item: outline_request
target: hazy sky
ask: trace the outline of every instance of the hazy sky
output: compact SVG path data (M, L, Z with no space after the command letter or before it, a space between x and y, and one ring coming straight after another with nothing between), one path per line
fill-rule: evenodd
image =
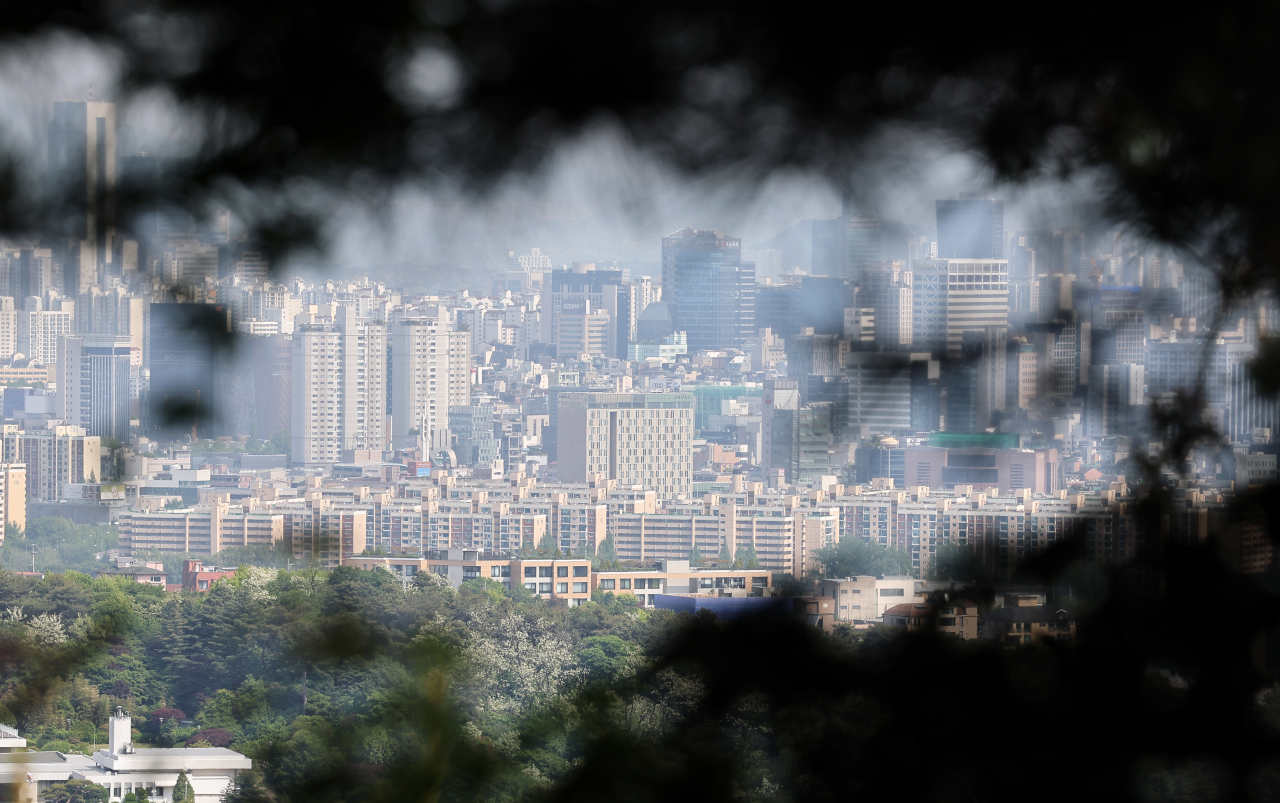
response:
M304 184L292 194L332 213L329 254L291 267L316 275L318 267L331 276L367 270L408 284L444 288L467 267L473 275L503 264L507 250L525 253L534 245L543 248L557 265L577 261L614 262L648 274L658 272L661 236L685 226L721 229L751 246L804 219L839 215L841 205L837 178L789 168L746 179L742 170L726 170L694 176L679 173L633 146L623 132L603 125L562 146L536 173L509 177L480 196L442 180L431 184L408 182L394 191L390 204L373 205L344 190L324 191ZM904 258L906 236L933 233L935 200L968 191L993 191L986 170L961 147L932 135L892 128L862 149L851 183L861 204L883 220L885 258ZM87 99L91 86L97 99L116 100L116 54L73 36L55 33L34 44L0 50L0 143L29 153L28 165L44 164L44 135L54 99ZM120 153L190 153L201 144L201 131L162 93L133 98L118 109ZM1052 182L1018 189L994 188L995 196L1006 199L1006 228L1056 228L1090 223L1097 210L1091 184Z

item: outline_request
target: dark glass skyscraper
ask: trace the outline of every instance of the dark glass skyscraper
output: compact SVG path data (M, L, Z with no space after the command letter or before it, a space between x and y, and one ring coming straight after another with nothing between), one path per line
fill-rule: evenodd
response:
M942 259L1003 259L1004 247L1003 202L989 199L966 199L957 200L940 200L936 202L938 257Z
M726 237L722 231L685 228L664 238L662 248L663 272L663 299L671 305L675 331L686 331L689 353L705 349L741 347L755 336L755 264L741 261L741 244L738 238Z
M203 439L211 436L215 419L215 374L220 352L230 343L228 310L220 304L150 304L147 353L150 373L147 422L151 437L170 439L195 432Z

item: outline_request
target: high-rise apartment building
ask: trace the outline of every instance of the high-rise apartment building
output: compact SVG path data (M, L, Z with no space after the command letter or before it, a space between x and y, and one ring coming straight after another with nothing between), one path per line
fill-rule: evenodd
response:
M18 314L14 298L0 295L0 360L11 360L17 349L17 336Z
M1004 258L1003 202L984 198L963 198L959 200L940 200L936 202L938 257L945 259L999 260Z
M449 335L449 369L448 402L450 406L465 406L470 404L472 375L471 366L471 340L467 332L452 331Z
M664 238L662 245L663 273L663 297L671 307L675 330L687 332L688 349L691 354L706 349L744 347L755 336L755 264L741 260L741 244L739 238L727 237L720 231L685 228Z
M450 403L452 334L447 314L431 317L401 319L391 326L391 406L393 446L398 448L422 445L432 453L449 447L449 411Z
M73 334L74 320L74 303L66 299L51 298L47 309L44 301L37 297L30 297L24 300L23 307L16 315L17 325L15 344L18 352L24 354L28 359L48 365L54 364L57 360L58 339Z
M621 487L640 486L667 498L690 493L692 485L693 394L680 393L575 393L561 393L558 398L558 479L563 482L585 482L591 477L614 479Z
M1008 263L1004 260L970 259L947 259L946 311L946 347L948 356L955 358L960 356L964 332L1008 326Z
M88 335L77 337L65 337L58 340L56 406L65 423L84 428L89 435L112 439L123 444L131 441L130 412L131 347L128 339L107 335Z
M53 117L48 129L49 165L57 196L65 203L65 214L60 222L61 232L66 239L67 257L62 260L68 273L65 291L72 296L97 284L99 272L119 274L119 267L116 263L116 112L114 103L100 102L64 101L54 103Z
M293 461L306 464L339 462L345 450L383 450L387 447L386 416L386 327L383 322L359 316L351 306L339 306L333 323L312 324L298 329L292 339L292 397L291 432Z
M43 430L18 431L15 426L11 432L5 427L6 453L11 439L16 443L17 460L26 466L27 495L29 501L56 501L63 498L66 485L100 481L101 440L99 436L89 436L82 427L71 425L55 425Z

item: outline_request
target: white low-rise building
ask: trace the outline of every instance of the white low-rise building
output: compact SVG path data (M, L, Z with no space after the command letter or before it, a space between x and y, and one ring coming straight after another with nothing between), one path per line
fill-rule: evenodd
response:
M72 780L84 780L107 788L109 800L120 801L129 793L146 789L152 801L171 801L181 772L186 773L197 803L218 803L240 771L250 769L253 763L246 756L226 748L134 748L131 738L131 718L119 707L109 720L109 745L90 756L49 751L0 753L0 783L14 791L13 800L33 801L50 786ZM11 728L3 728L3 746L21 748L26 744Z

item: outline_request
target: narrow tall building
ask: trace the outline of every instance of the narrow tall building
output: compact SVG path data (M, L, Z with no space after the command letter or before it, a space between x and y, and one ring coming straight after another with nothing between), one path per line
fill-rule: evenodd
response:
M66 293L73 296L97 283L99 272L120 273L116 260L116 109L113 103L102 102L64 101L54 103L53 116L48 129L49 168L55 191L65 205L60 227L67 246L63 263L67 269Z
M129 339L110 335L88 335L79 337L65 337L58 340L56 406L62 419L71 425L82 427L90 435L113 439L122 444L130 443L130 373L131 351Z
M563 393L558 399L558 479L563 482L584 482L593 477L616 480L620 487L639 486L668 498L691 492L692 482L693 395L682 393Z
M295 332L292 342L292 412L291 416L292 460L298 464L339 463L345 450L383 450L387 447L386 418L386 327L382 322L359 316L353 307L340 306L332 323L310 324Z
M453 339L446 314L436 317L411 318L399 320L391 326L391 391L392 443L395 448L422 446L433 453L449 446L449 410L452 384L451 361Z
M662 245L663 275L663 295L672 310L675 331L686 331L689 353L718 348L743 348L755 335L755 264L741 260L741 243L738 238L725 236L722 231L685 228L664 238Z
M912 273L901 270L901 262L875 262L862 272L859 306L874 309L875 344L885 350L909 350L913 342L913 300Z

